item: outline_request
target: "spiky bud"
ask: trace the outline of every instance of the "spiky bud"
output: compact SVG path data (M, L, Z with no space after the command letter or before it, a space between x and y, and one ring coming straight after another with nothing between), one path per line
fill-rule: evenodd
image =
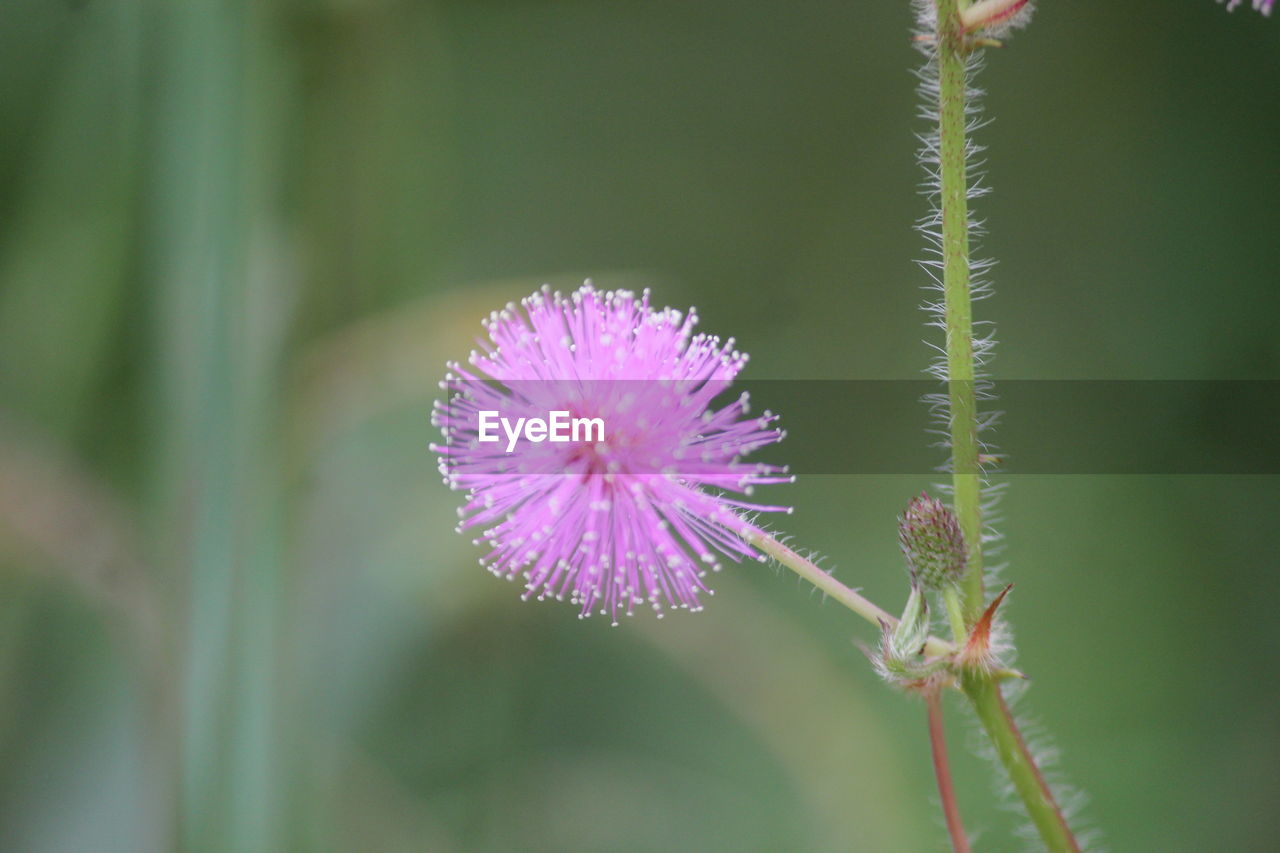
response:
M914 661L921 653L929 637L930 623L927 601L918 587L913 586L901 619L889 635L885 656L899 662Z
M967 558L965 542L955 513L940 501L922 493L909 503L899 521L899 541L913 582L928 590L936 591L950 584L957 584L964 574Z
M946 675L947 659L941 658L928 659L922 656L930 635L930 620L926 596L919 587L913 586L901 619L893 625L883 621L879 650L864 649L879 673L887 682L908 691L922 691L936 686Z

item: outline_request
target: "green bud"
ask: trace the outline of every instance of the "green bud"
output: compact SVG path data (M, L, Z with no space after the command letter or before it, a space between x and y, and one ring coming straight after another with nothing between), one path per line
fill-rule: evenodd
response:
M899 540L913 583L933 591L941 589L946 585L958 583L964 574L967 558L967 550L956 514L941 502L923 493L911 501L900 519L899 528Z
M929 637L930 625L927 602L919 587L913 586L901 619L890 635L886 656L898 661L914 660L921 652Z
M948 660L940 658L930 660L923 657L923 651L930 634L930 621L926 595L919 587L913 586L901 619L892 627L883 621L880 646L877 652L865 650L879 673L887 682L908 690L922 689L932 678L947 668Z

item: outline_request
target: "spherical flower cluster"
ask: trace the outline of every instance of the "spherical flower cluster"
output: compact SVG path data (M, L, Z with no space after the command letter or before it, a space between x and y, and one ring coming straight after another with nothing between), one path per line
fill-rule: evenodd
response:
M913 585L919 585L928 590L938 590L949 584L958 583L963 575L967 560L967 553L962 533L955 513L940 501L923 493L911 501L899 521L899 543L907 562Z
M700 609L708 569L719 569L719 556L761 558L742 538L758 531L750 516L757 512L790 510L745 501L756 485L791 481L780 466L742 461L744 456L783 437L770 412L751 417L745 393L717 410L713 403L746 364L747 356L734 349L734 340L693 333L696 315L650 307L648 292L597 291L588 283L567 297L546 289L491 315L484 324L488 336L464 367L452 362L432 419L445 438L435 449L446 484L468 494L459 528L480 527L489 552L481 561L496 576L525 579L525 597L568 599L588 614L629 615L639 606ZM498 412L508 425L547 417L553 411L600 422L602 435L574 434L573 440L547 441L526 434L496 441L483 428Z
M1252 8L1260 12L1265 15L1270 15L1275 2L1275 0L1252 0ZM1228 11L1234 11L1235 8L1242 4L1243 0L1216 0L1220 3L1226 2Z
M1034 3L1030 0L978 0L958 10L959 22L964 33L992 39L1005 38L1011 35L1013 30L1024 28L1029 24L1034 11ZM919 40L925 44L934 44L938 30L937 21L937 5L935 0L913 0L919 33Z
M1035 7L1029 0L979 0L960 11L961 23L966 33L980 32L989 37L1004 38L1010 35L1012 30L1026 27L1029 23Z

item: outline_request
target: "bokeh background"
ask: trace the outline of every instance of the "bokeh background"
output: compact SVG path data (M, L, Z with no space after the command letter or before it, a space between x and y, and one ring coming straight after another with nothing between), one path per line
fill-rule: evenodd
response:
M4 851L874 851L943 850L921 707L880 685L856 647L868 628L777 570L751 564L724 573L704 614L580 622L568 605L533 605L480 569L429 451L429 409L445 359L464 356L486 312L543 284L652 287L659 304L698 305L706 329L739 338L758 379L916 379L928 360L913 220L921 215L908 3L843 0L239 0L8 0L0 10L0 843ZM979 310L1000 329L996 377L1024 379L1280 379L1280 22L1203 0L1043 1L1033 26L988 58L990 197L981 202L999 293ZM1115 851L1280 850L1276 477L1017 475L1004 505L1013 617L1032 688L1023 707L1055 734L1065 775L1093 797L1087 813ZM930 476L808 476L772 496L797 508L784 527L872 597L896 609L904 594L893 519ZM950 718L962 807L983 851L1019 850L981 760L963 750L966 726L956 702ZM879 430L925 435L925 410L903 417L862 412ZM1039 440L1070 442L1067 418Z

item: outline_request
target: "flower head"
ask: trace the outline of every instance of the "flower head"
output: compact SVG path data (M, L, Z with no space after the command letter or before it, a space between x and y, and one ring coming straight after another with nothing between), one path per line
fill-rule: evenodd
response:
M906 559L913 584L919 584L930 590L938 590L949 584L958 583L963 575L967 561L967 553L963 535L956 514L940 501L923 493L911 501L899 521L899 540L901 549Z
M661 615L664 606L700 610L707 568L719 569L718 556L761 558L741 537L757 530L746 513L790 510L744 501L755 485L791 481L780 466L741 461L746 454L783 438L770 412L751 417L746 394L717 409L713 401L729 386L748 359L728 340L693 332L697 316L650 306L648 292L597 291L588 283L567 297L547 288L490 316L484 325L488 335L465 367L451 362L445 383L449 398L436 403L432 422L443 430L444 444L435 447L446 484L468 493L459 528L485 527L479 543L491 549L481 561L494 575L525 579L525 597L569 599L586 615L597 611L613 618L647 604ZM519 424L547 418L551 412L602 424L598 433L575 431L556 443L527 428L521 438ZM484 435L482 424L500 414L511 441Z
M1030 0L979 0L960 11L960 22L966 33L981 32L985 35L1000 38L1008 36L1012 30L1025 27L1030 21L1034 8Z
M1264 15L1270 15L1276 0L1251 0L1251 4L1253 9L1260 12ZM1232 11L1243 3L1243 0L1217 0L1218 3L1226 3L1228 11Z

